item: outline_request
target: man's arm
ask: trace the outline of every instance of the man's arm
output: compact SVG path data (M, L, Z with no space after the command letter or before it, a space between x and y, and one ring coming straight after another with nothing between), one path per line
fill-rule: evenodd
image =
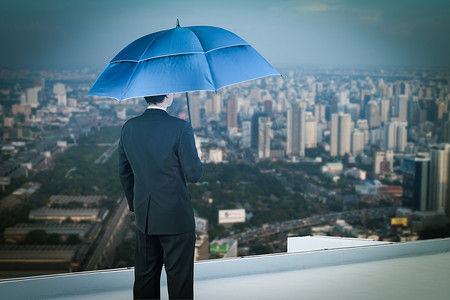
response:
M118 147L119 157L119 176L125 195L127 199L130 211L134 212L133 201L134 179L133 172L126 155L121 140Z
M187 182L198 182L202 176L203 172L203 166L199 158L195 144L195 141L192 128L190 124L186 122L182 133L178 147L178 154L182 170Z

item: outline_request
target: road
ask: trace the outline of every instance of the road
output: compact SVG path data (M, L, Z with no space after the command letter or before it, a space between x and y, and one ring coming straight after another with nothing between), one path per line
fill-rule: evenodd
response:
M326 214L327 215L319 215L311 217L280 222L264 225L263 227L252 229L229 236L228 238L238 240L239 244L247 243L255 239L274 235L283 232L295 230L327 223L340 219L349 220L361 218L361 210L352 210L354 211L349 211ZM387 215L391 216L395 215L396 207L386 207L382 208L366 209L367 218L382 217Z
M101 266L103 259L108 255L106 255L116 235L123 223L124 217L128 210L128 204L124 196L123 197L114 215L104 227L104 234L99 238L97 246L94 252L83 269L88 270L94 270Z
M94 163L97 164L103 164L110 158L112 154L118 147L118 146L120 139L117 140L117 141L103 153L101 155L98 159L96 159Z

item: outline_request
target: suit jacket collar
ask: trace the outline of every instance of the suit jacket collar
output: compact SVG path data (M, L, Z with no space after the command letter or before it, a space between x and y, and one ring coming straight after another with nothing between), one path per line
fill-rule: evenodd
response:
M169 114L164 110L160 109L159 109L146 109L143 114L143 115L154 116L165 116Z

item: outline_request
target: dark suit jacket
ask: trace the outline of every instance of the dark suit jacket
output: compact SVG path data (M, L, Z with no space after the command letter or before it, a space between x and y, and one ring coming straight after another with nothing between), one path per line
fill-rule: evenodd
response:
M176 234L195 229L193 210L186 182L198 182L203 174L203 167L196 150L192 127L188 122L171 116L161 109L147 109L142 115L128 120L123 126L119 146L119 176L131 211L135 211L136 226L142 232L148 234Z

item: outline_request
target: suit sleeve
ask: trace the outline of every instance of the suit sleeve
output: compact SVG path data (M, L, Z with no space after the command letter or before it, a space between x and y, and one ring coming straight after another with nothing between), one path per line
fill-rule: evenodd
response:
M198 156L196 147L192 128L190 124L186 122L183 129L178 147L178 153L179 159L183 173L187 182L197 182L201 179L203 172L203 166Z
M123 147L122 140L120 140L118 148L119 156L119 176L129 207L130 211L134 212L133 201L134 179L133 171L127 157Z

